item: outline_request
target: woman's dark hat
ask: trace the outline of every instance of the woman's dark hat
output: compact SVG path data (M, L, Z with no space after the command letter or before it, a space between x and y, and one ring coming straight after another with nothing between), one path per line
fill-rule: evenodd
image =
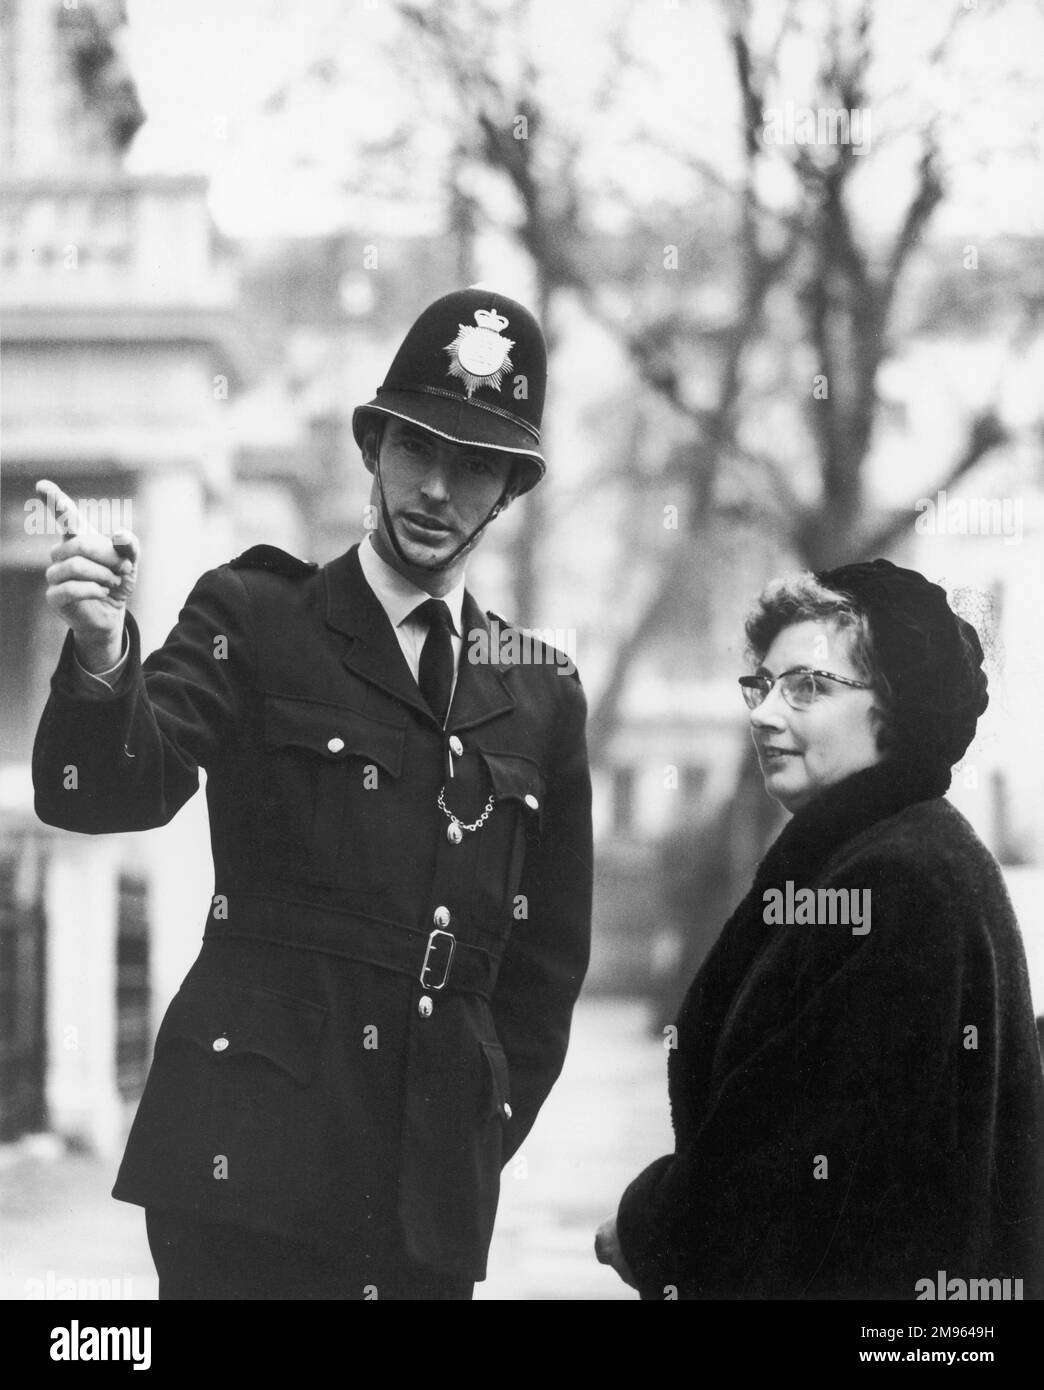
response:
M830 590L848 595L868 620L876 662L892 691L892 723L896 755L949 768L962 758L975 733L977 720L988 706L987 679L982 668L983 650L976 629L952 610L944 590L917 572L879 559L816 573L816 579Z
M518 492L527 491L540 481L546 469L540 446L540 428L546 387L547 357L544 337L534 316L519 302L488 289L473 287L443 296L424 310L408 332L373 400L355 409L351 426L359 448L375 416L393 416L431 431L455 443L493 449L519 456Z

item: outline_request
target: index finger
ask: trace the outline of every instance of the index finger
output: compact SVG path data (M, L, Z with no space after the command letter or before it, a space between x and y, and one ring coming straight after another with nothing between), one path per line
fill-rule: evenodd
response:
M54 513L66 536L74 536L94 529L82 521L75 503L64 491L51 481L45 479L36 482L36 490L45 500Z

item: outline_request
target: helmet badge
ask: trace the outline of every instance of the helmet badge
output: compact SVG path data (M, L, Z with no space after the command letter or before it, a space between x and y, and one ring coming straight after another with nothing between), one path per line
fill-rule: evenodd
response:
M451 359L448 374L461 380L465 385L468 398L482 385L500 391L503 373L513 366L509 353L515 342L499 335L508 326L509 320L494 310L479 309L474 314L477 326L458 324L458 336L443 349L450 354Z

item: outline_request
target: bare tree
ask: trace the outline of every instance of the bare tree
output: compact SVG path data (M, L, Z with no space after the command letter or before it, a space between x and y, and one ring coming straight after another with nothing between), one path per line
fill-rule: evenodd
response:
M866 515L865 473L881 411L880 369L902 349L904 328L897 310L912 261L948 189L936 118L922 124L910 193L889 239L860 227L858 182L861 160L853 141L840 138L782 145L767 140L766 112L787 88L786 48L795 32L815 39L819 58L809 102L818 111L853 113L872 105L875 6L868 0L837 7L787 0L769 25L750 0L719 0L718 10L735 86L735 167L671 138L651 120L627 152L633 163L647 150L673 158L680 178L659 207L644 207L628 196L626 169L613 190L630 230L614 242L595 230L590 209L600 194L584 167L584 131L561 120L545 88L531 0L506 7L491 0L451 0L433 7L401 0L397 7L409 63L428 114L452 130L444 182L451 226L467 251L482 225L500 224L528 254L537 288L537 307L555 350L557 303L574 295L625 349L648 399L664 402L683 431L684 443L664 442L652 480L684 497L688 541L646 557L650 581L617 644L589 724L593 756L604 759L630 672L708 535L737 521L772 522L777 546L795 564L817 568L888 549L909 525L912 505L884 517ZM695 225L700 241L690 261L711 264L730 294L730 315L703 314L687 292L700 285L698 269L654 279L629 248L653 245L666 221ZM764 360L769 354L788 359L777 384L815 472L810 502L794 485L786 454L758 434ZM544 500L539 490L524 501L529 524L519 527L512 562L517 613L523 621L538 609ZM605 28L595 109L610 111L641 64L629 43L627 6ZM1009 437L998 407L989 406L968 415L965 444L939 470L938 489L952 485ZM953 7L924 58L928 71L944 66L967 11ZM764 199L765 176L784 167L794 191L789 201ZM482 177L510 195L511 214L473 188ZM396 147L409 146L411 118L401 114ZM615 468L614 486L629 487L625 460ZM624 318L613 310L622 293L633 310ZM702 203L714 206L712 219L692 215Z
M787 210L767 209L758 199L759 176L769 154L764 135L769 90L778 86L781 45L799 7L786 5L774 37L759 55L753 48L748 4L723 5L742 116L743 176L732 190L736 230L736 311L731 325L718 331L717 388L713 405L694 408L687 397L686 348L695 340L704 348L708 337L672 310L628 336L628 346L642 379L693 427L692 451L679 477L691 490L690 522L694 540L723 517L715 487L723 466L747 463L750 483L745 513L757 516L770 496L773 518L797 567L821 568L887 551L910 525L911 506L867 522L863 482L880 408L879 368L898 349L895 308L908 266L946 192L935 121L924 126L913 188L889 245L861 239L854 220L852 186L859 160L851 142L797 144L772 153L789 159L799 193ZM766 300L777 290L786 296L813 358L820 391L803 390L804 414L818 479L813 504L800 502L782 457L744 442L744 425L758 410L745 385L744 369L772 330L765 321ZM835 18L829 25L817 79L816 104L819 110L853 112L867 107L873 6L864 0L845 29ZM617 651L591 720L591 743L596 757L605 753L628 673L693 548L678 547ZM998 411L990 405L968 418L965 444L939 474L937 489L952 486L1009 437ZM928 56L929 65L943 64L961 13L956 11ZM689 167L712 188L725 188L719 171L694 155Z
M536 289L535 313L544 327L550 357L556 348L554 302L563 289L587 289L586 277L579 268L585 243L579 179L575 170L581 153L579 136L556 125L540 100L539 73L527 30L532 18L532 0L520 0L507 11L496 4L420 6L405 2L398 7L407 33L417 40L428 60L423 70L439 72L459 101L460 171L470 162L501 177L513 193L521 214L515 232L531 261ZM538 607L540 587L540 555L546 508L545 493L538 489L524 497L525 523L516 529L511 559L514 613L520 622L532 621ZM497 63L492 50L494 38L496 50L509 58ZM619 69L609 72L610 87Z

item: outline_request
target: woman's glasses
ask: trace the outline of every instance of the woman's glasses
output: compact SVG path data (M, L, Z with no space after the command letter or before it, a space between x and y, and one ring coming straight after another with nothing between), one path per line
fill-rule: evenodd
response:
M830 680L855 689L870 689L868 684L823 671L797 666L773 678L767 674L743 676L738 679L747 707L753 710L763 703L776 683L780 683L783 698L792 709L801 710L809 708L814 702L820 692L817 681Z

